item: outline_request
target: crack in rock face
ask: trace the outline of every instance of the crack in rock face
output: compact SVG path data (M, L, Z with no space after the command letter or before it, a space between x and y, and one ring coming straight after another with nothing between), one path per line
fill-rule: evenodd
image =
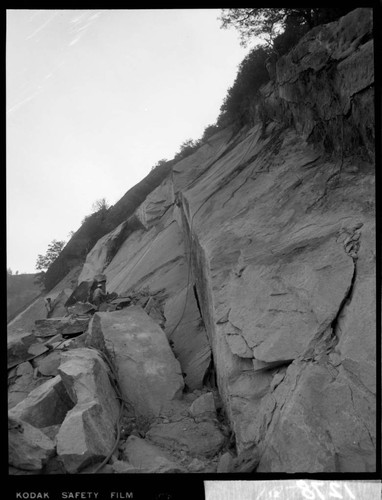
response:
M270 81L247 109L252 122L239 130L232 125L220 129L190 155L170 164L164 173L140 184L132 197L127 193L111 212L107 227L114 228L90 248L76 288L70 296L63 292L57 313L74 302L70 314L87 316L64 328L84 332L67 352L31 363L29 347L38 337L23 336L8 346L10 391L9 428L12 466L40 473L54 471L54 460L61 461L64 473L78 473L105 460L118 437L122 443L106 470L119 473L218 472L280 472L284 473L375 472L375 415L375 278L373 54L371 9L356 9L340 20L314 29L277 61ZM14 336L21 324L30 333L32 324L40 337L64 333L56 329L69 319L57 316L42 320L45 313L42 297L11 325ZM86 304L97 273L105 274L108 293L114 294L115 306L96 312L92 304ZM43 374L60 374L30 392L35 371ZM143 300L131 305L132 295Z
M247 267L242 276L240 285L232 284L230 320L236 328L229 337L237 337L238 331L257 361L268 363L278 363L287 362L296 358L305 350L313 338L320 332L326 329L336 316L341 303L350 288L353 275L353 261L345 254L334 240L326 240L317 245L317 241L305 246L295 259L291 258L294 251L288 254L288 249L276 255L267 267L255 264ZM235 353L239 355L238 348Z

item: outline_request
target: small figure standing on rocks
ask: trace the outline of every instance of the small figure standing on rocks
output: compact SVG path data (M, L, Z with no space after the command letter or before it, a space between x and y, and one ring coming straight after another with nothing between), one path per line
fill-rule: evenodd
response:
M104 292L102 284L98 284L96 289L94 290L93 295L92 302L97 308L98 309L99 307L106 299L107 294Z
M47 311L47 318L50 318L51 314L53 311L53 306L51 300L51 298L47 297L45 300L45 307Z

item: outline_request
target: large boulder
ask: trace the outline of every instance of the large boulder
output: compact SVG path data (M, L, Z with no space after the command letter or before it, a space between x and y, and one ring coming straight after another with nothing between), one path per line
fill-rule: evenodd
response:
M143 309L137 306L132 306L120 311L99 313L95 314L89 326L89 337L96 339L103 336L109 353L114 357L114 362L118 373L119 383L123 397L132 404L137 414L145 416L149 418L160 414L162 408L174 399L181 396L184 385L180 364L175 358L170 347L166 336L162 329L149 317Z
M80 281L79 285L75 288L63 306L68 307L72 306L78 302L87 302L89 299L93 290L94 290L97 284L93 278L85 281Z
M163 310L154 315L155 311L148 310L149 315L158 319L168 338L172 340L175 354L185 375L185 382L190 389L200 388L203 384L203 379L211 361L211 349L204 325L200 315L190 274L187 250L188 242L184 230L181 214L177 206L169 207L168 203L163 203L163 197L167 192L171 199L172 188L166 179L165 184L156 190L139 209L139 217L144 220L145 228L139 227L123 241L113 259L107 265L104 272L108 277L108 291L117 293L123 297L130 294L133 290L138 291L149 289L151 297L161 291L164 298L162 302ZM94 260L94 266L98 266L98 256L102 254L101 241L92 250L89 262Z
M196 299L194 286L190 283L187 287L182 290L177 294L167 300L164 309L164 315L166 319L165 331L173 345L174 352L182 367L186 384L191 390L203 387L203 380L211 361L211 348L205 330L204 324L199 311Z
M65 306L66 303L68 299L72 292L73 291L69 288L65 288L67 289L62 290L54 299L52 303L53 309L51 313L50 314L50 318L61 317L65 316L67 314L67 310Z
M34 378L34 368L30 362L23 362L8 373L8 408L10 409L26 398L28 394L39 386L43 384L46 380L42 378Z
M41 470L55 454L55 445L53 441L40 430L31 425L26 422L14 417L8 417L8 437L9 451L8 460L10 465L16 468L30 471L37 470Z
M39 373L44 376L58 376L58 369L61 363L62 359L62 354L59 350L55 350L44 357L36 359L35 364L38 369Z
M57 437L57 453L67 472L74 473L92 463L103 460L111 450L115 441L116 431L116 425L119 415L119 404L109 378L107 365L95 349L79 348L62 354L62 362L59 368L59 372L66 390L75 406L67 415L59 430Z
M96 350L87 348L80 348L61 353L62 361L59 370L63 383L74 404L84 403L91 401L98 401L108 412L113 422L115 423L119 412L119 404L109 378L109 369L99 353Z
M200 396L194 400L190 407L190 412L193 417L207 416L216 417L216 410L213 393L211 391Z
M67 335L79 334L86 331L90 318L91 317L84 317L69 316L65 317L60 317L35 320L35 335L38 337L51 337L58 334ZM84 304L88 312L94 309L94 306L90 304L88 305ZM80 303L73 307L78 307L84 305Z
M67 415L57 435L57 455L68 473L75 473L92 463L101 462L109 453L115 443L115 428L112 421L106 409L97 401L91 401L77 404Z
M24 333L13 339L8 342L7 349L7 363L8 369L26 361L32 358L34 356L29 352L29 348L33 345L38 341L36 337L33 333L24 332Z
M64 322L68 320L63 317L58 318L53 318L39 319L35 321L34 333L38 337L51 337L57 335Z
M10 417L15 418L25 421L37 428L41 428L62 423L68 411L73 407L73 403L68 394L60 376L58 375L43 384L29 393L29 395L14 407L10 409L8 413Z

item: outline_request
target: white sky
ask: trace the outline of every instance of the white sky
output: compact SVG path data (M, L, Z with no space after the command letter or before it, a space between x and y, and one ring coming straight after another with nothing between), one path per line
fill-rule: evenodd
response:
M219 9L171 10L7 10L7 57L6 61L7 93L7 264L13 271L34 273L37 254L45 254L48 245L53 239L69 241L68 233L78 229L84 216L91 213L94 200L105 197L110 204L115 204L127 190L145 177L155 163L163 158L171 159L185 140L200 138L206 126L215 122L222 102L237 73L237 67L248 51L240 46L236 30L220 30Z

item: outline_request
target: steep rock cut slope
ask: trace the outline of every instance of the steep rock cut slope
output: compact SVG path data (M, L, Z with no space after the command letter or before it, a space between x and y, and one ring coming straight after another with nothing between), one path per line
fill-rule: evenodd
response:
M338 21L310 31L291 52L277 62L275 79L261 89L261 96L253 106L253 125L236 132L231 127L219 132L193 154L173 166L172 171L119 226L98 241L88 254L78 282L91 279L100 272L107 276L107 290L126 297L142 290L160 299L163 328L182 369L186 390L217 385L237 453L242 456L256 456L257 472L373 472L375 465L375 271L373 67L371 10L359 8ZM156 423L146 434L155 441L166 439Z
M374 190L373 168L369 161L373 147L373 77L371 31L371 13L366 9L354 11L341 20L307 34L297 47L277 63L275 80L262 90L263 99L260 103L262 120L232 138L229 130L221 132L194 154L174 166L172 176L148 197L137 213L143 227L126 239L113 259L104 267L94 259L97 245L90 254L85 268L94 260L94 271L107 273L109 290L120 292L125 288L146 285L172 293L165 315L169 319L175 315L170 303L181 309L186 297L180 297L172 277L195 286L213 357L219 389L240 451L256 447L261 456L258 471L372 471L375 466L375 354L374 299L375 295ZM191 346L195 335L180 323L172 335L185 337L182 343Z

